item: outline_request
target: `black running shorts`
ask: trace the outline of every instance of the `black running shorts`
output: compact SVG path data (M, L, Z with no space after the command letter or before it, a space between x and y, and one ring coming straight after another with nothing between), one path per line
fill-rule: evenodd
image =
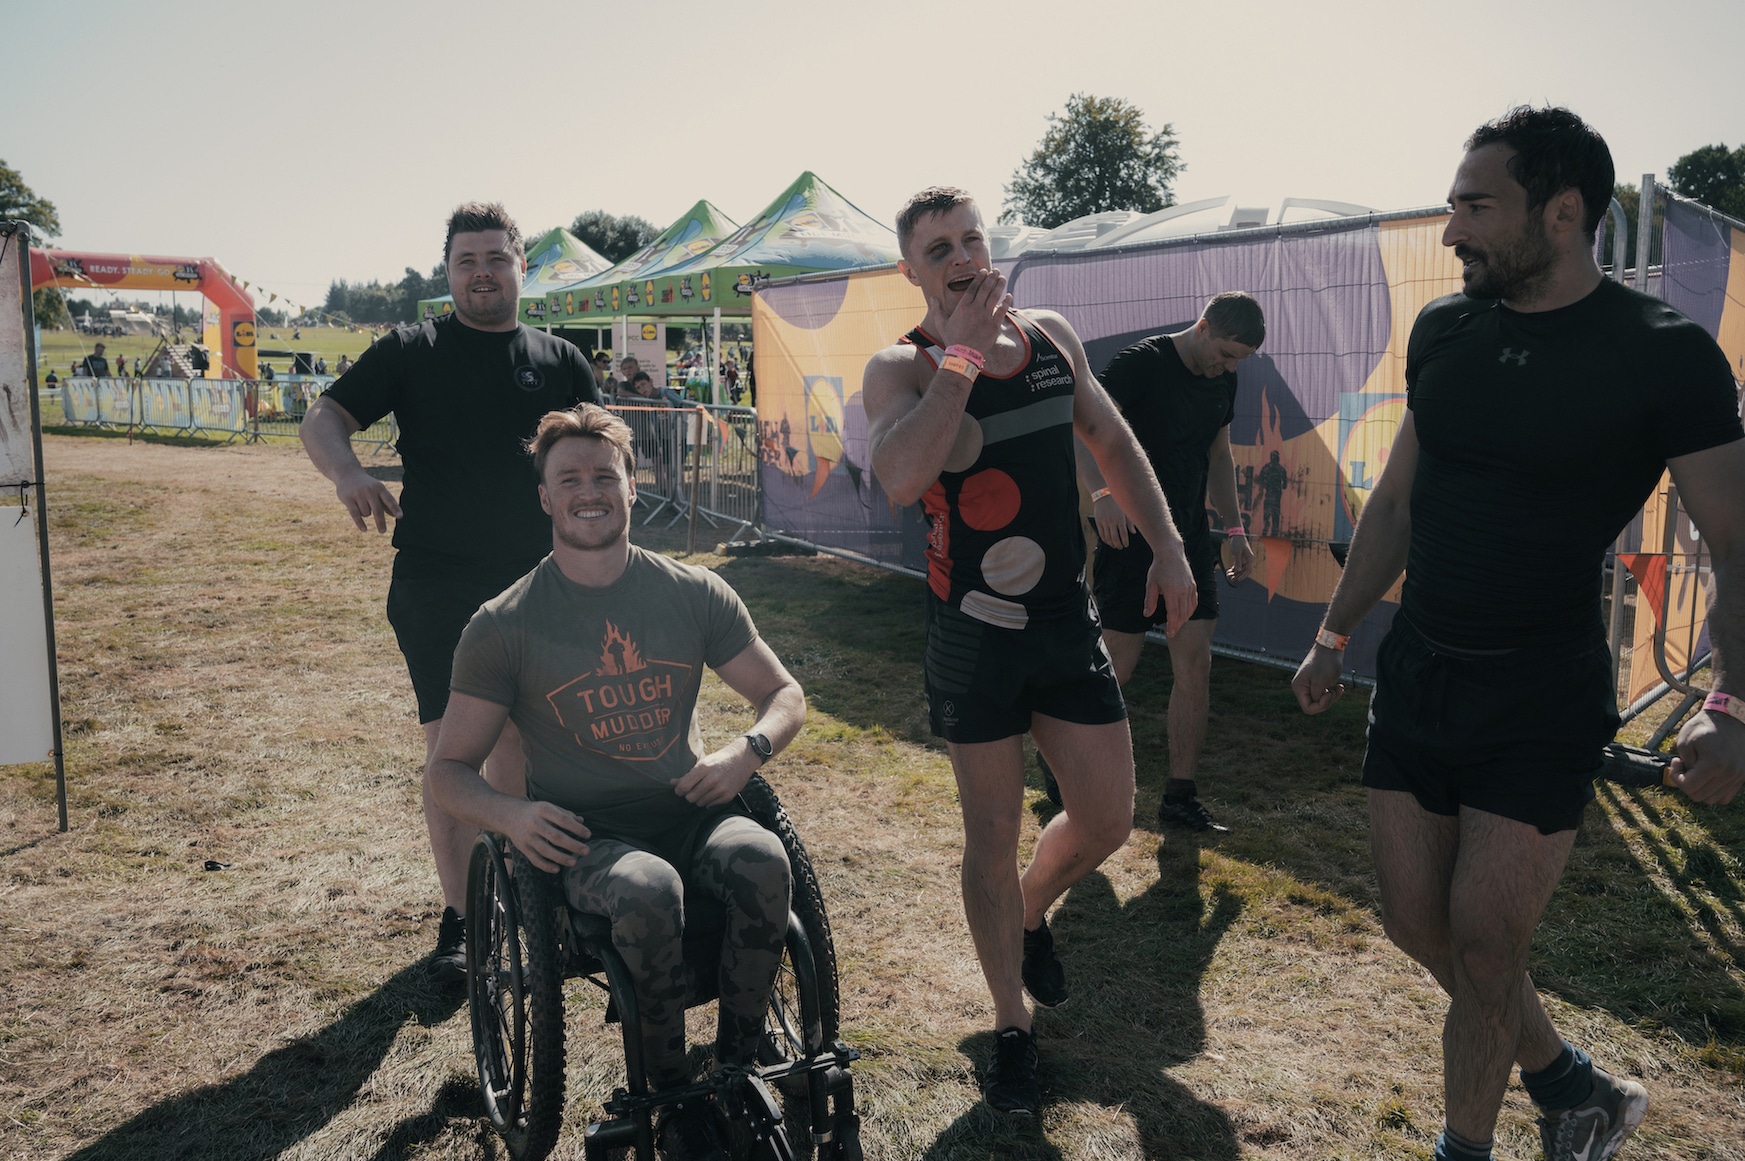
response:
M1398 615L1379 649L1377 684L1372 698L1362 782L1366 787L1411 792L1426 811L1454 817L1463 806L1533 825L1546 835L1576 828L1593 793L1592 780L1600 766L1602 747L1612 740L1619 725L1607 645L1566 649L1522 649L1497 657L1456 656L1432 647L1403 615Z
M1142 633L1167 622L1167 610L1162 600L1148 619L1143 612L1147 575L1153 560L1153 554L1143 538L1133 535L1126 549L1115 548L1099 540L1095 559L1094 590L1099 613L1104 627L1115 632ZM1188 548L1188 561L1195 577L1199 601L1190 620L1217 620L1219 611L1217 582L1222 571L1218 548L1209 535Z
M996 741L1028 732L1033 712L1079 724L1109 724L1126 719L1125 704L1096 620L1087 607L1083 616L1060 621L1033 623L1022 630L1004 629L974 619L929 594L924 672L932 732L956 744Z
M394 630L414 688L421 725L441 720L447 705L454 652L463 631L480 605L499 594L538 563L536 559L517 569L491 569L474 561L416 550L401 550L396 554L386 606L387 617Z

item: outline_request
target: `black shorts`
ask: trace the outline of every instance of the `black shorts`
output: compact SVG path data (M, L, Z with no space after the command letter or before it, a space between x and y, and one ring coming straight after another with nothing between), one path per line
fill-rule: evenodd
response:
M1620 726L1612 684L1610 652L1605 643L1561 649L1522 649L1497 657L1456 656L1436 649L1401 614L1378 650L1378 675L1369 715L1369 733L1362 780L1365 787L1411 792L1426 811L1453 817L1464 806L1533 825L1546 835L1576 828L1593 793L1592 780L1601 765L1601 752Z
M505 568L492 568L475 561L412 549L396 553L386 605L387 618L394 630L414 688L421 725L441 720L447 705L454 652L463 631L477 608L512 584L538 563L538 559Z
M1103 627L1121 633L1143 633L1167 622L1167 611L1161 599L1150 619L1143 614L1147 575L1153 560L1153 553L1141 536L1133 534L1126 549L1116 548L1098 540L1094 571L1094 592ZM1196 581L1199 602L1189 620L1216 620L1219 613L1217 582L1222 570L1218 549L1209 536L1184 547Z
M1108 724L1126 719L1124 700L1096 620L1087 603L1083 616L1032 624L1021 630L999 628L974 619L929 594L924 672L932 732L954 743L992 742L1028 732L1033 712L1079 724Z

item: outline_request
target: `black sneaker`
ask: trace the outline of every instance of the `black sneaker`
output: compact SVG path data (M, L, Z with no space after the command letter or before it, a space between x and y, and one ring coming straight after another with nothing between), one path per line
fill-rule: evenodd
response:
M1159 825L1173 825L1200 832L1228 833L1229 828L1216 822L1198 799L1193 797L1180 800L1164 799L1159 805L1158 815Z
M1548 1161L1604 1161L1612 1156L1641 1121L1649 1102L1647 1090L1630 1080L1614 1078L1596 1066L1593 1070L1593 1089L1586 1101L1574 1108L1544 1111L1538 1120L1544 1153Z
M701 1100L688 1100L667 1107L662 1111L656 1131L657 1150L662 1161L730 1161L710 1107Z
M1066 985L1064 969L1054 950L1054 941L1045 917L1035 931L1026 930L1023 934L1023 954L1021 973L1023 985L1036 1003L1045 1008L1055 1008L1065 1003L1071 997Z
M428 974L434 979L446 983L458 983L466 980L466 920L451 907L446 907L441 920L436 949L427 966Z
M983 1100L993 1111L1018 1116L1036 1116L1041 1102L1041 1087L1038 1075L1039 1060L1033 1034L1018 1028L1007 1028L997 1034L992 1060L982 1079Z
M1043 776L1045 793L1048 800L1058 808L1064 808L1059 785L1047 762L1039 750L1036 756L1039 769Z

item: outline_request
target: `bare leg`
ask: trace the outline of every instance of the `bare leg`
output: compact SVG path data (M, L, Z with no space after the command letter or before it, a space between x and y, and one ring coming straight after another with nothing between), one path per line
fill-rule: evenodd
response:
M472 846L477 836L477 829L443 812L435 803L426 775L422 796L424 814L445 904L464 916L467 869ZM500 792L525 797L525 759L522 752L519 733L513 723L506 721L502 732L488 757L483 773L488 783ZM435 750L441 724L440 720L423 724L426 743L426 769Z
M1145 634L1122 632L1104 628L1102 634L1104 645L1110 655L1118 682L1125 687L1134 670L1141 655L1145 641Z
M966 920L995 1006L995 1027L1031 1029L1031 1017L1023 999L1020 971L1025 907L1016 862L1018 837L1022 811L1022 741L1015 737L987 743L952 744L948 746L958 785L965 832L961 884Z
M1170 778L1194 781L1206 734L1209 708L1209 673L1211 662L1211 645L1216 626L1216 620L1190 620L1168 643L1173 673L1173 682L1168 709Z
M1444 1028L1444 1065L1449 1127L1473 1142L1490 1140L1512 1060L1531 1072L1548 1067L1564 1045L1538 998L1525 967L1530 938L1573 845L1574 831L1544 837L1534 827L1469 809L1456 818L1426 812L1408 792L1370 790L1372 844L1386 932L1395 944L1429 970L1453 999Z
M1135 785L1131 740L1126 721L1100 725L1077 724L1034 713L1031 725L1032 736L1056 773L1063 797L1063 811L1051 820L1040 835L1032 861L1022 876L1024 928L1038 926L1052 903L1123 844L1131 831Z

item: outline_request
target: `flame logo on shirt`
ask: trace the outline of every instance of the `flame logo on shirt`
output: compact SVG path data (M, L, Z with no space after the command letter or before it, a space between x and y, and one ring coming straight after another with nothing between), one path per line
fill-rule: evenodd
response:
M617 676L635 672L647 668L632 638L607 620L607 631L602 643L601 663L595 674L602 676Z

